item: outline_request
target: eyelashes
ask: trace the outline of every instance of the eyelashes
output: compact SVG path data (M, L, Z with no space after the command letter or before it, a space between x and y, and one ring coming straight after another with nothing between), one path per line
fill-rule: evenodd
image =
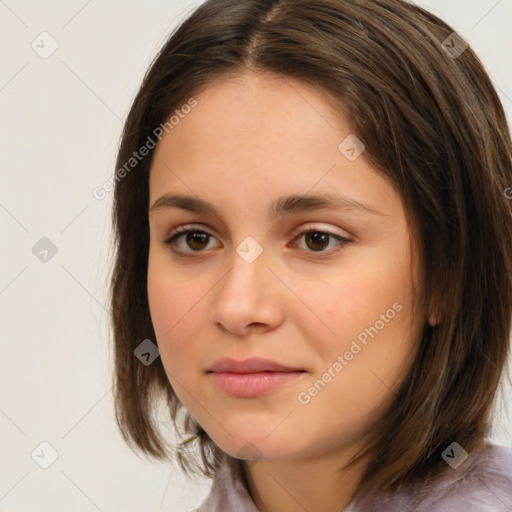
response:
M180 256L189 257L205 253L210 241L215 238L212 234L205 230L188 226L181 226L173 231L170 236L163 240L163 243L171 248L172 252ZM306 229L302 230L295 235L293 242L302 237L305 239L305 248L300 249L311 255L327 256L342 250L348 244L352 242L352 240L324 229L315 226L311 226ZM324 246L330 246L332 240L337 242L336 246L326 251ZM180 246L180 241L184 241L185 247L192 250L187 250ZM310 249L310 245L316 246L315 249ZM294 243L293 248L298 244ZM196 246L195 249L190 246Z

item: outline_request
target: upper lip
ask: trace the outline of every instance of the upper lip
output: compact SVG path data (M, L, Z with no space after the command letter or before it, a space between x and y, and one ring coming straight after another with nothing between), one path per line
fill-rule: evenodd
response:
M253 373L267 371L283 372L304 371L304 369L296 367L292 367L281 364L274 361L262 358L252 357L241 361L237 361L231 358L224 358L217 361L207 370L210 372L222 372L245 373Z

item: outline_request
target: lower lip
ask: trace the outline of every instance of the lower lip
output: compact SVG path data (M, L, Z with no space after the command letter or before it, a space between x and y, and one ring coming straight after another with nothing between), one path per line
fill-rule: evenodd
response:
M238 397L248 398L261 396L269 393L277 388L289 384L302 376L307 372L292 371L294 372L269 372L247 373L217 372L210 373L216 383L222 391L231 396Z

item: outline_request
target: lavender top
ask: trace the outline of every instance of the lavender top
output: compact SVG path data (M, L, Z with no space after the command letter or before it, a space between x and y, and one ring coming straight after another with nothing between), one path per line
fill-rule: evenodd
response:
M512 512L512 448L488 444L470 453L467 459L455 469L448 467L436 481L428 486L416 484L404 487L395 493L361 500L356 496L342 512L452 512L460 510L466 512ZM227 466L222 466L213 483L211 492L199 508L197 512L258 512L246 487L242 484L240 479L235 479Z

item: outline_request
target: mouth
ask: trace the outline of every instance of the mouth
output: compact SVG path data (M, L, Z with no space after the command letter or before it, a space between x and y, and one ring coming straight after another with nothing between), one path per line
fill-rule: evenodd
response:
M244 361L237 361L227 358L218 361L207 371L207 375L211 376L217 387L226 394L234 397L245 398L252 398L266 395L301 378L308 373L305 369L296 367L288 366L269 360L258 358L251 358Z
M213 372L248 373L271 372L278 372L283 373L305 371L303 368L299 367L285 365L272 360L260 358L252 357L243 361L238 361L231 358L224 358L219 360L206 371Z

